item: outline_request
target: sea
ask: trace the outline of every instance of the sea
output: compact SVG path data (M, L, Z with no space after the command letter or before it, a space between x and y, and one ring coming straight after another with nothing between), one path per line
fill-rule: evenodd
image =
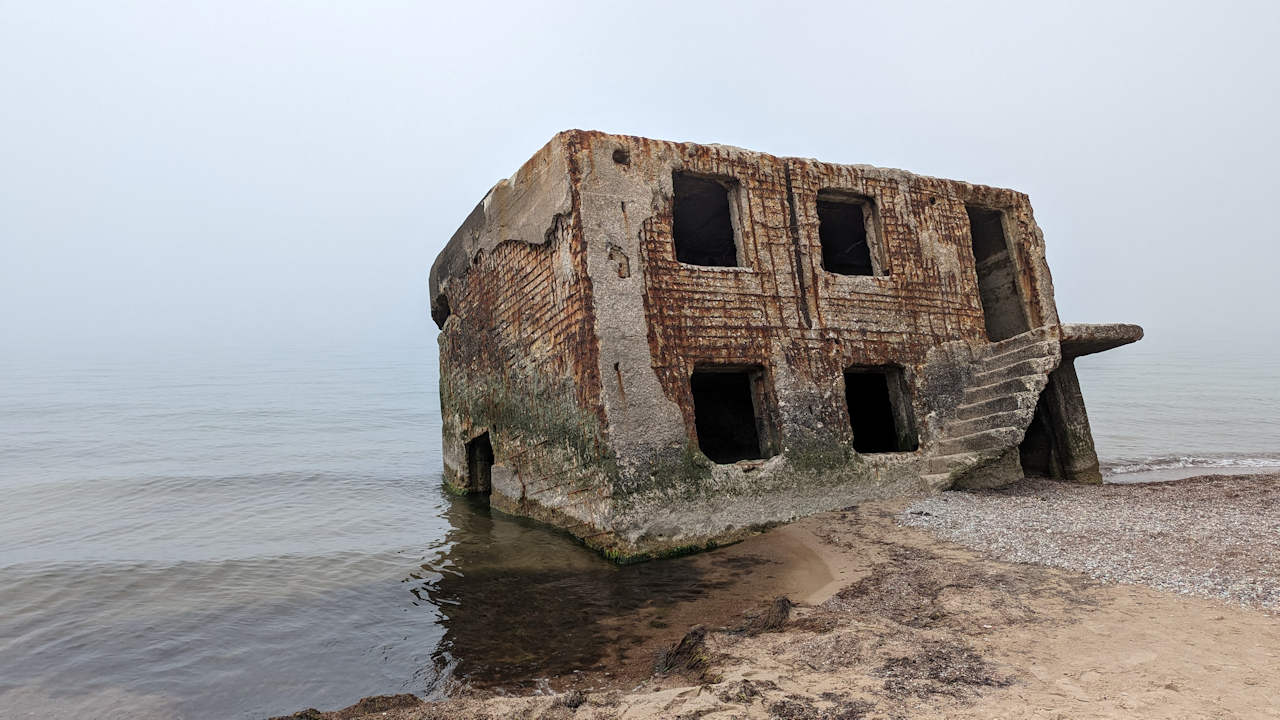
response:
M430 698L452 678L491 671L490 679L511 692L538 692L537 667L591 663L600 655L575 629L661 588L688 595L687 579L657 563L618 569L554 530L489 513L482 504L441 491L440 422L434 337L339 347L264 348L214 353L174 348L144 352L0 355L0 717L263 718L311 707L334 710L367 695L411 692ZM1138 344L1076 361L1105 473L1109 482L1164 480L1201 473L1280 471L1280 353L1150 337Z

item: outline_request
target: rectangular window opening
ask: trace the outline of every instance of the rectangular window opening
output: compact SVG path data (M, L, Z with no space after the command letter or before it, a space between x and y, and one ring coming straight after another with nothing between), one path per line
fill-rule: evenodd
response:
M910 452L917 450L918 442L911 405L910 395L900 368L892 367L853 367L844 373L846 401L854 437L854 449L860 453Z
M845 275L857 275L870 276L884 273L878 272L873 256L871 244L874 234L869 227L873 214L870 199L822 191L818 193L817 210L819 221L819 236L822 249L822 264L825 271Z
M466 448L468 468L468 488L469 492L489 493L491 488L491 474L494 456L489 434L487 431L466 444Z
M678 172L673 175L674 196L673 203L673 235L676 255L679 262L696 265L733 267L739 265L728 187L723 181Z
M700 450L714 462L724 464L741 460L767 458L778 453L764 371L760 368L697 368L691 378L696 431Z

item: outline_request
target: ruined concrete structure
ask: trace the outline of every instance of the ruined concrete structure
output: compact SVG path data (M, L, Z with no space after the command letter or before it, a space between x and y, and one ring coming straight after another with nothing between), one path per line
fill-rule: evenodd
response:
M572 130L556 136L511 178L497 183L459 228L431 269L432 314L439 327L445 482L458 491L488 493L493 507L560 526L613 558L638 559L726 542L761 526L882 496L1005 484L1027 473L1078 482L1101 482L1073 358L1140 339L1138 326L1060 324L1043 243L1027 197L1018 192L878 168L778 157L725 146L687 144Z

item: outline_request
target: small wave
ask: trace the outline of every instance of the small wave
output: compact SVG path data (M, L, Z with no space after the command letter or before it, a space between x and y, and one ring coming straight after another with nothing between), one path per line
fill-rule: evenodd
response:
M1280 455L1269 455L1262 454L1254 456L1169 456L1109 462L1102 464L1104 473L1110 475L1121 475L1134 473L1193 468L1235 468L1248 469L1280 467Z

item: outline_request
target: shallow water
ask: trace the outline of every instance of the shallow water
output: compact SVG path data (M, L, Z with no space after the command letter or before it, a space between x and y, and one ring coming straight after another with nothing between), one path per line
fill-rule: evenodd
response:
M208 359L177 355L6 368L0 424L0 603L0 689L33 686L73 710L76 696L128 705L143 695L164 714L192 717L254 717L316 703L340 703L367 693L367 687L400 688L407 669L425 666L444 633L434 607L411 605L405 582L411 571L448 553L448 501L439 488L436 399L423 346L388 359L356 352Z
M440 489L439 427L433 342L401 346L199 356L175 351L74 359L0 357L0 716L39 710L49 717L257 718L310 706L339 707L371 693L430 692L443 668L513 689L535 686L537 677L593 667L635 634L612 620L643 608L681 603L751 572L751 567L679 562L616 568L555 531L492 515L472 502L450 499ZM1225 362L1216 353L1171 350L1145 343L1078 362L1103 463L1117 479L1150 468L1280 466L1280 366L1271 354L1238 355Z

